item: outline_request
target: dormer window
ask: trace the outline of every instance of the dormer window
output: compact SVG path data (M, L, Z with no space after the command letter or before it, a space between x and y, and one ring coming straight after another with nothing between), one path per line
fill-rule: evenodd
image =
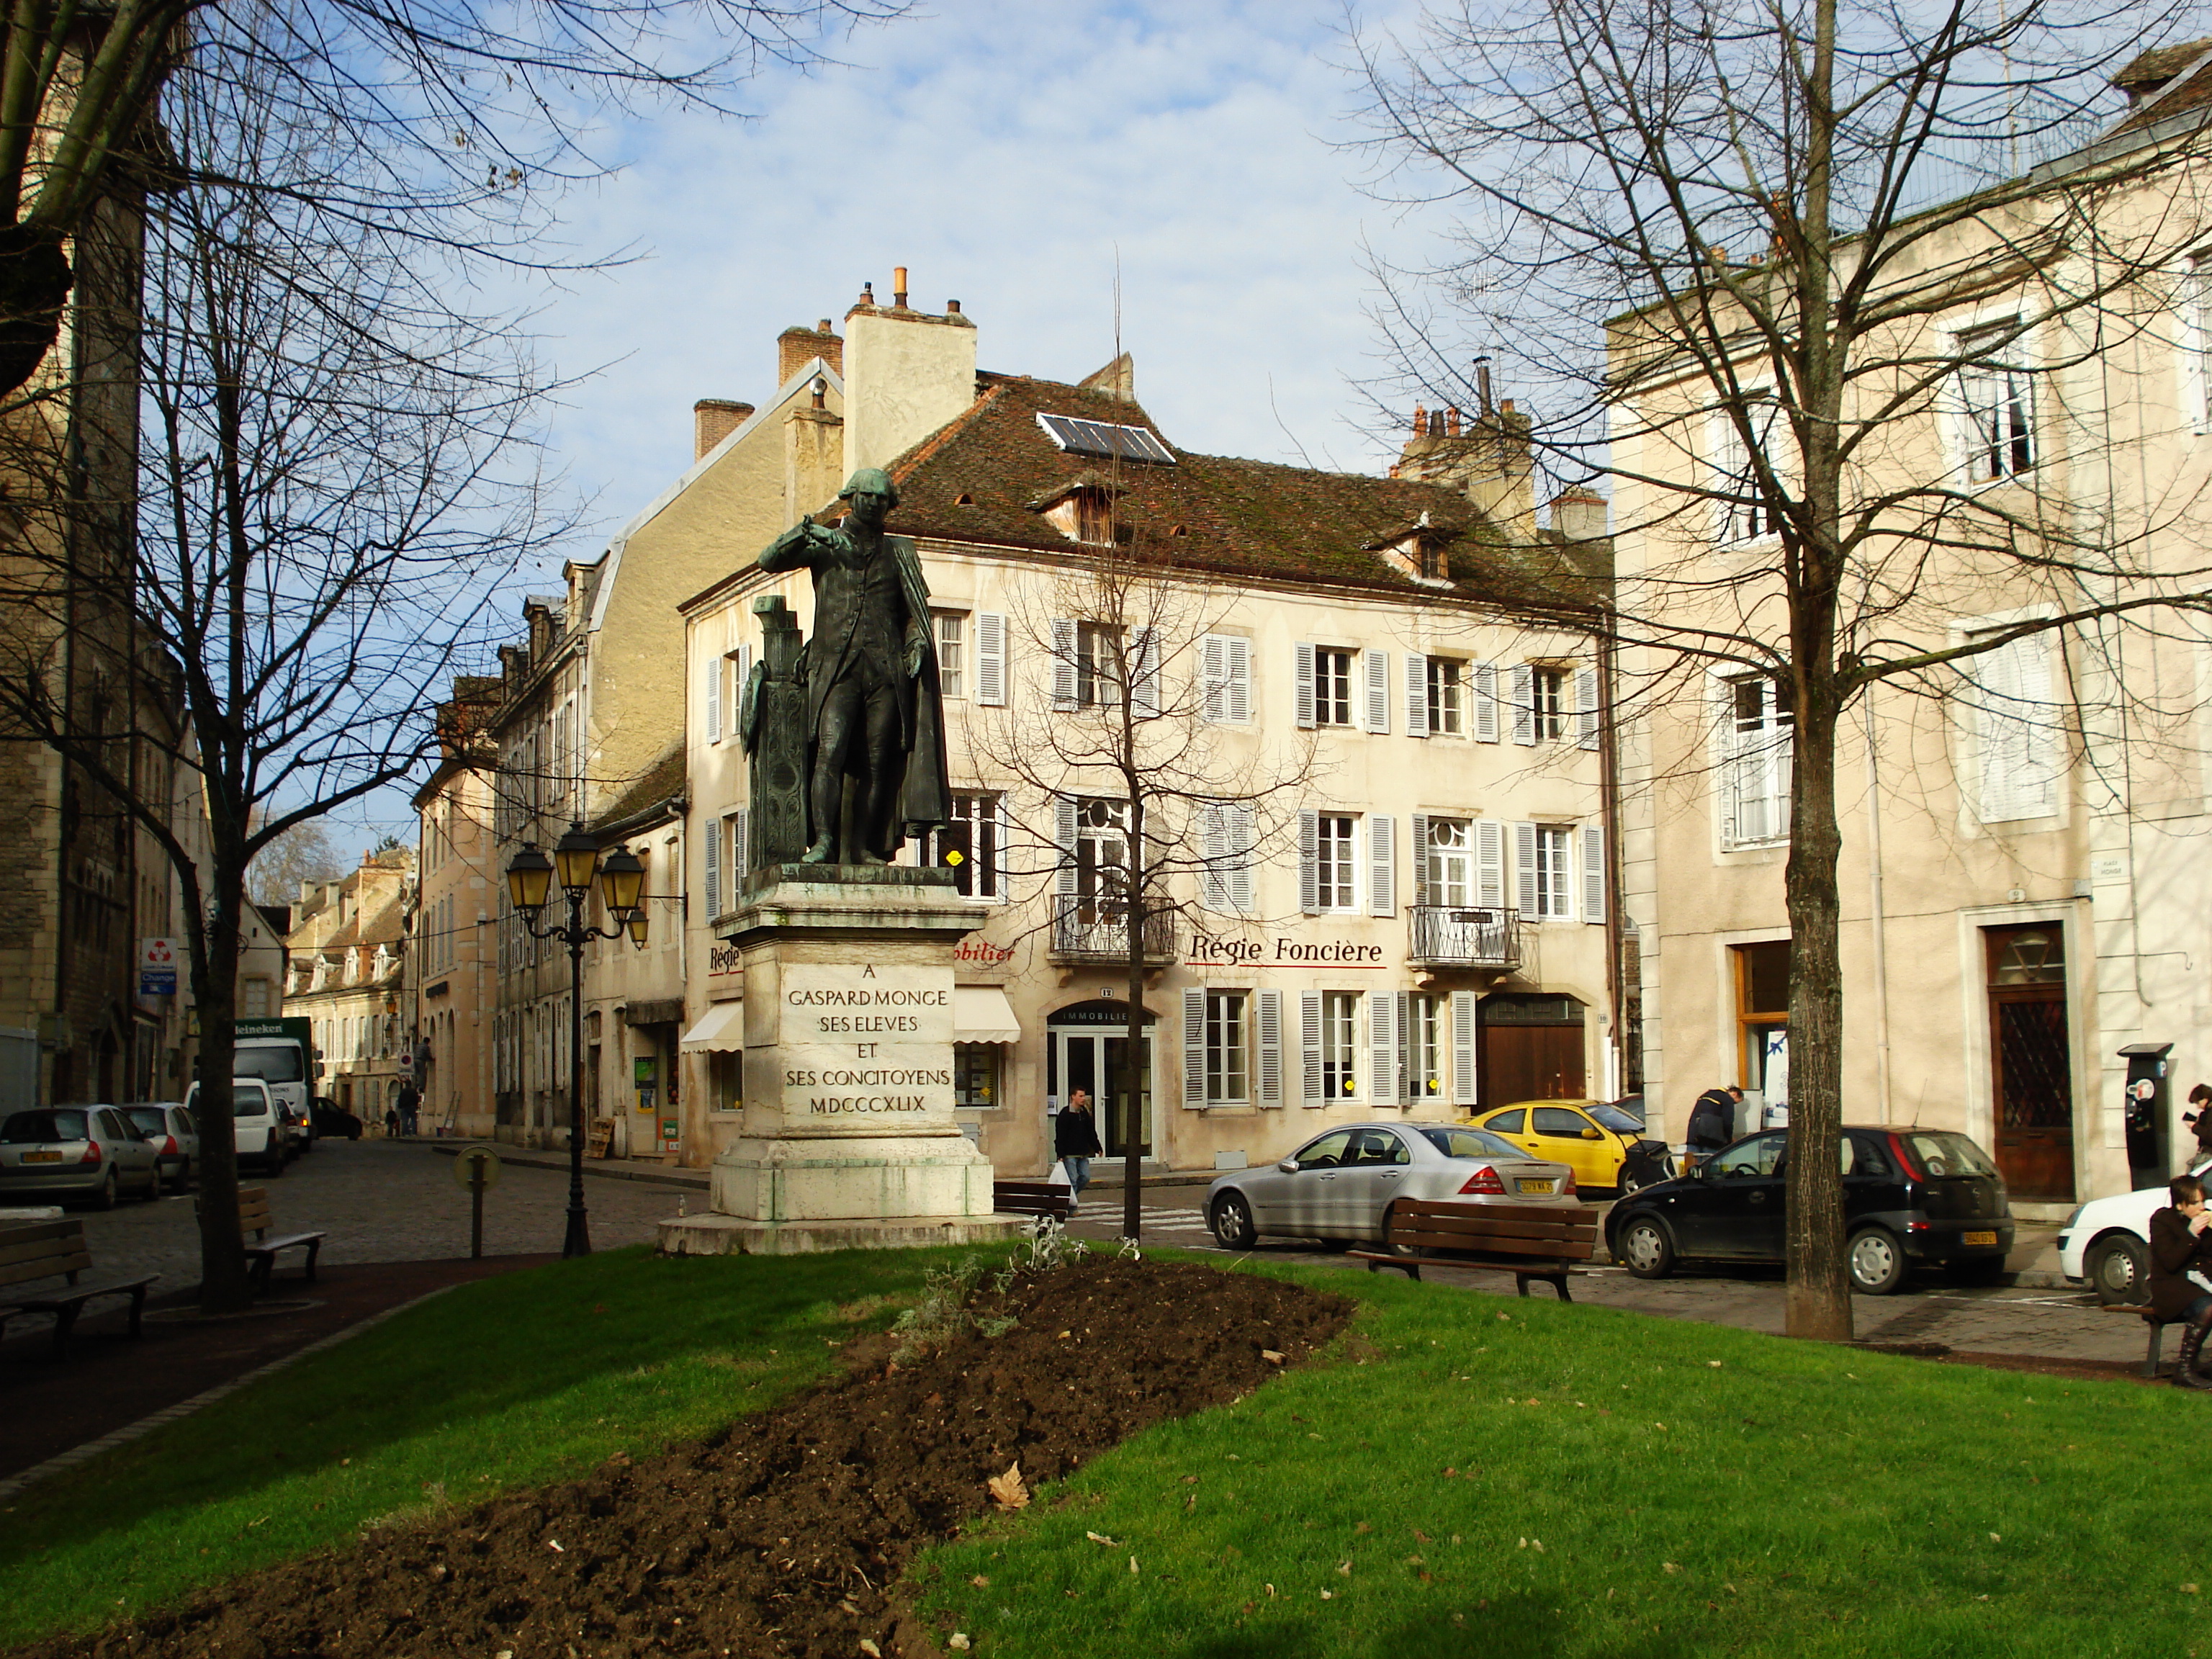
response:
M1426 585L1449 586L1448 549L1460 532L1448 527L1432 526L1425 509L1412 527L1398 536L1370 544L1366 550L1374 552L1402 574Z
M1087 477L1073 482L1056 494L1033 505L1066 538L1083 544L1106 544L1115 540L1113 490L1104 481Z

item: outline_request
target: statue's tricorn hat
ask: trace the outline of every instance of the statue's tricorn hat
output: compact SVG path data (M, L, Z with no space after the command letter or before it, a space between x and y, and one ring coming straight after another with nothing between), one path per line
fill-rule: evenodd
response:
M899 499L897 489L887 471L880 468L865 467L854 471L839 494L839 500L848 499L859 493L866 492L884 496L890 507L897 506Z

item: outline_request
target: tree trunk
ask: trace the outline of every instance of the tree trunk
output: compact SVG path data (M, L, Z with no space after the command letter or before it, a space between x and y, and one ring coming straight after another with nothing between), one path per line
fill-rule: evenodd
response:
M74 276L60 234L46 226L17 223L0 228L0 398L15 392L33 378L55 344Z
M206 1315L239 1311L250 1304L251 1292L239 1214L235 1126L228 1097L234 1054L235 991L240 933L238 894L243 887L242 868L234 878L217 869L213 903L191 921L202 937L193 947L193 990L200 1017L198 1211L202 1267L199 1306Z
M1791 1121L1786 1178L1787 1333L1792 1336L1843 1341L1852 1337L1850 1290L1843 1248L1843 1192L1840 1164L1840 1061L1843 1003L1838 951L1838 861L1841 839L1835 807L1835 743L1840 713L1834 675L1825 656L1811 660L1801 654L1794 667L1799 690L1794 738L1791 846L1784 881L1790 933L1789 1043Z

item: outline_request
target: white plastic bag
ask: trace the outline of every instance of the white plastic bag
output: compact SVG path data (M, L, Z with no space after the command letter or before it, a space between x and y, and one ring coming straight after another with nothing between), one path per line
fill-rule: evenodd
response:
M1049 1184L1072 1188L1073 1182L1064 1160L1056 1160L1046 1179Z

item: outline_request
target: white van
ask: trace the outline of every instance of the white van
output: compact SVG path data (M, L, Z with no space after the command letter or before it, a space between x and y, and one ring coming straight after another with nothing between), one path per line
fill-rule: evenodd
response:
M271 1177L283 1175L289 1152L276 1105L268 1085L258 1078L233 1079L230 1091L234 1123L237 1162L240 1169L253 1168ZM203 1122L199 1111L200 1085L194 1083L185 1103L196 1122Z

